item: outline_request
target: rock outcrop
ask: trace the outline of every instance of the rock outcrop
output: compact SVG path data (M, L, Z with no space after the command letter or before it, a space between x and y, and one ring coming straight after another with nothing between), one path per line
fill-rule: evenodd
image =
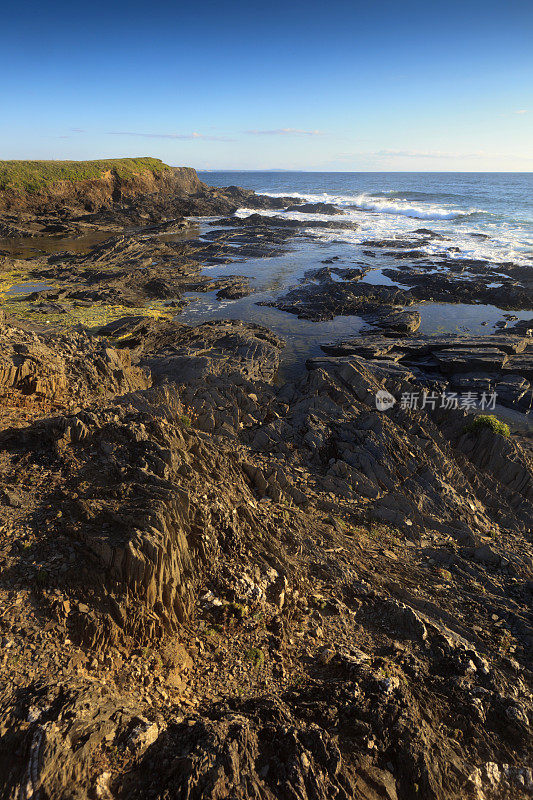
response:
M247 278L232 274L211 278L200 267L284 253L304 228L335 227L338 219L305 221L255 214L197 231L184 214L232 213L239 205L258 209L302 206L288 198L265 198L235 187L211 190L185 174L180 194L118 195L95 211L72 209L2 221L8 231L105 231L106 241L27 263L6 258L1 264L10 288L27 269L28 297L7 302L0 316L0 794L2 800L397 800L526 800L532 793L533 701L531 687L533 560L533 448L522 428L475 424L469 403L408 405L402 399L452 388L457 392L493 390L519 408L531 394L531 339L521 327L514 336L413 336L419 322L414 291L364 283L367 264L329 258L275 305L313 320L354 313L387 331L324 346L291 381L278 369L284 343L266 327L228 318L191 327L173 318L192 290L234 297L249 290ZM366 243L425 266L406 237ZM438 235L420 228L417 242L438 241ZM71 320L75 311L86 313L84 326ZM94 202L88 190L79 201Z
M495 402L508 406L516 411L529 412L533 406L533 395L531 385L533 378L533 337L499 333L488 336L472 336L452 334L430 336L400 337L377 335L353 338L349 340L322 345L323 352L332 356L355 356L363 358L372 370L380 372L387 371L391 373L408 372L419 382L446 385L456 393L458 405L461 399L460 394L469 391L472 397L493 396Z
M114 204L130 201L140 197L155 195L168 198L174 195L183 196L194 195L206 189L205 185L199 180L195 170L189 167L179 167L153 170L148 167L142 168L124 178L111 167L108 171L103 171L100 177L88 180L84 179L61 180L48 184L40 190L32 191L7 187L0 194L0 212L17 213L23 212L38 213L48 213L62 211L72 213L94 212L111 208Z

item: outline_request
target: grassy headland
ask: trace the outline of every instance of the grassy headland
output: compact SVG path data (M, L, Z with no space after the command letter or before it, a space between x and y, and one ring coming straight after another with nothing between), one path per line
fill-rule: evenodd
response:
M65 181L75 182L100 178L105 173L111 171L119 178L123 180L144 171L149 171L157 174L172 169L159 159L147 157L137 158L107 159L88 161L54 161L12 160L0 161L0 191L8 189L29 192L39 192L49 184Z

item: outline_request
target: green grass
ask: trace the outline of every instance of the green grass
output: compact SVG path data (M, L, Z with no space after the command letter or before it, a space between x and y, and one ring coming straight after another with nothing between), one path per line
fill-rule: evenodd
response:
M263 666L265 660L265 656L262 650L254 647L253 647L245 652L245 660L250 663L253 667L258 669Z
M477 432L485 428L491 429L494 433L499 434L505 437L509 437L510 433L509 426L499 420L493 415L478 415L466 428L466 432Z
M172 169L159 159L147 157L137 158L108 159L89 161L41 161L19 160L0 161L0 190L11 189L35 193L44 189L47 185L62 181L70 181L75 182L100 178L104 173L111 171L118 177L124 180L143 171L150 171L156 174Z

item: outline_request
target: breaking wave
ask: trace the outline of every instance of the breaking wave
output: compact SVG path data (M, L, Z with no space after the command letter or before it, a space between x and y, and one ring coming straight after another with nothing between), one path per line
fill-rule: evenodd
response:
M443 206L432 203L425 205L417 204L404 200L400 197L392 199L365 193L357 195L335 195L327 193L319 194L304 194L291 192L290 196L299 198L308 202L323 202L332 203L342 208L390 215L403 216L415 219L428 220L451 220L465 218L482 212L478 208L463 209L447 205ZM265 193L275 197L287 196L282 193ZM389 192L391 197L405 193ZM422 199L423 193L410 193L418 196Z
M360 210L395 215L400 215L416 219L431 220L452 220L471 216L481 212L477 209L473 208L466 210L438 206L433 204L428 204L427 207L408 203L400 199L396 200L391 200L379 199L366 194L361 194L355 198L352 206Z
M344 212L344 216L300 212L296 211L239 209L236 215L243 217L254 213L269 216L273 215L302 221L311 220L316 224L307 232L327 242L342 242L354 246L360 245L367 239L391 239L413 235L414 248L425 250L430 255L438 255L446 252L448 258L477 258L495 262L508 260L531 265L533 253L533 241L522 228L518 227L508 220L503 222L497 214L487 211L482 212L474 208L466 209L450 204L429 202L425 203L393 198L389 195L363 193L350 195L329 193L316 194L286 191L282 193L263 192L274 197L295 197L310 203L324 202L334 204ZM431 230L440 234L440 239L424 243L417 241L417 230L421 222L431 226ZM320 221L328 222L333 220L339 225L335 229L317 228L316 223ZM348 224L346 228L341 227L344 221L358 225L355 230Z

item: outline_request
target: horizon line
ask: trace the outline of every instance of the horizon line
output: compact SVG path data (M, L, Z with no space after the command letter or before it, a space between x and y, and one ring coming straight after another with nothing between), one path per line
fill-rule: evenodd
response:
M197 172L265 172L276 173L290 172L299 173L319 173L357 174L436 174L533 174L533 170L423 170L330 170L308 169L288 169L273 168L265 169L257 168L253 169L249 168L201 168L195 167ZM183 165L171 165L174 166L185 166Z

